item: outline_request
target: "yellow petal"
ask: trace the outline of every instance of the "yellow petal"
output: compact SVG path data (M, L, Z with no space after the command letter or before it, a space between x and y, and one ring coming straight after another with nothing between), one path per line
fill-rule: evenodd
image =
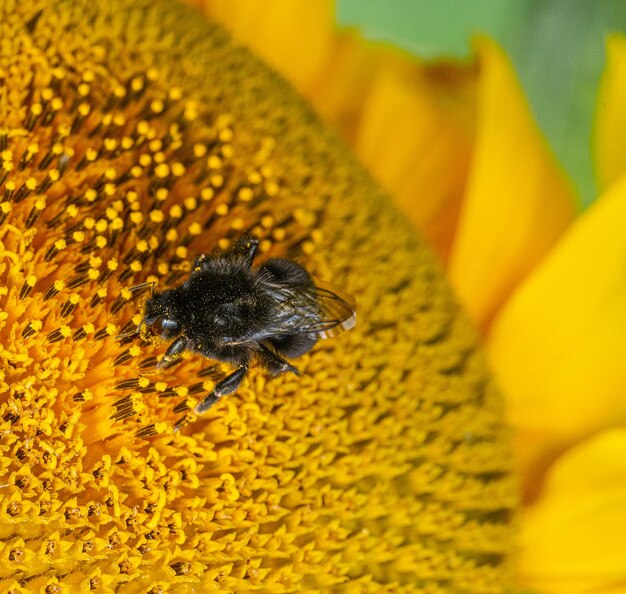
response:
M395 200L441 255L445 257L451 243L468 171L473 130L473 118L469 107L474 108L475 77L469 68L442 65L429 67L389 53L374 76L360 117L354 144L357 154L384 186L390 190Z
M573 216L572 191L555 161L531 116L510 64L500 48L483 38L477 45L481 66L476 138L471 171L450 264L450 275L457 294L478 325L486 325L514 288L541 259L558 238Z
M552 594L580 594L584 593L605 594L623 592L626 584L626 556L623 536L626 531L626 430L620 429L605 432L571 450L553 465L541 500L526 513L522 523L522 540L521 571L524 581L531 588Z
M508 397L511 419L520 432L520 439L532 442L537 451L519 451L528 465L549 448L558 447L597 428L626 420L626 367L623 360L626 347L626 235L623 228L626 217L626 178L622 178L576 222L547 258L516 292L495 321L488 342L491 362Z
M331 55L334 15L333 3L329 0L317 0L313 2L295 2L291 0L273 0L269 2L245 2L230 0L197 0L197 2L208 15L225 26L236 40L248 46L272 66L276 68L294 84L303 93L321 77Z
M597 183L600 188L605 188L621 174L626 170L626 111L624 107L626 103L626 40L622 34L614 34L608 38L606 47L607 55L607 65L601 81L598 96L596 123L594 133L594 154Z

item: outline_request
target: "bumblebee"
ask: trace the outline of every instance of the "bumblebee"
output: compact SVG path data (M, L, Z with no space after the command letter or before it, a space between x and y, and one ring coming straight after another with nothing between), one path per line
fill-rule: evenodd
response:
M195 408L196 414L204 413L221 398L236 391L246 376L252 363L257 362L273 376L288 372L298 374L298 370L288 361L307 353L320 338L327 338L354 327L356 320L356 309L352 298L315 284L306 269L294 261L283 258L272 258L258 266L254 266L259 241L252 239L239 240L230 251L214 255L200 255L194 260L188 279L175 288L154 292L145 302L142 320L133 334L139 334L144 327L149 327L163 339L172 341L157 366L160 370L172 364L186 351L192 351L207 358L231 364L236 369L216 384L215 388Z

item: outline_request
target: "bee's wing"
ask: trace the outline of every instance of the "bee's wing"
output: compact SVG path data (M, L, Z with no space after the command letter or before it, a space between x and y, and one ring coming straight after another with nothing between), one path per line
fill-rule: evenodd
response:
M315 292L317 297L317 302L320 307L320 320L309 328L309 333L317 335L320 338L328 338L336 336L352 328L356 325L356 303L353 297L334 288L319 282L315 288Z
M284 326L320 338L330 338L354 327L356 323L356 305L353 297L322 284L299 289L290 293L284 301L282 307L285 321L289 321Z

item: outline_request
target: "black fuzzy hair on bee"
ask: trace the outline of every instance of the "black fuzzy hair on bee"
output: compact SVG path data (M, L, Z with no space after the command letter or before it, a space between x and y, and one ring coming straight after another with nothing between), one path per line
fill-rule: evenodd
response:
M244 379L254 359L273 375L289 372L299 373L286 359L300 356L309 351L317 341L353 327L356 321L355 309L349 298L344 298L329 290L315 285L307 271L296 262L282 258L270 259L258 267L253 267L259 241L246 239L237 243L231 251L217 255L201 255L197 257L187 280L175 288L155 292L145 301L143 318L135 332L139 333L144 326L153 327L162 338L173 341L156 367L166 368L186 351L193 351L205 357L236 365L237 369L221 381L196 407L196 413L205 412L221 397L234 392Z

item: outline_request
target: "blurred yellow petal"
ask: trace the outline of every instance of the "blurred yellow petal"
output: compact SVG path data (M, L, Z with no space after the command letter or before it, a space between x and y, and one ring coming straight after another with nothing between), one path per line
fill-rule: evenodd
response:
M285 76L302 92L306 92L323 75L324 69L330 59L334 32L334 3L329 0L317 0L313 2L295 2L291 0L273 0L269 2L239 2L231 0L195 0L195 4L199 5L211 18L223 24L233 36L235 40L247 45L269 64L281 72Z
M318 84L310 89L307 98L324 119L340 132L343 138L353 147L360 123L361 113L374 78L384 59L381 55L381 49L378 45L365 42L356 32L338 32L333 49L332 58L326 66L323 77L319 79Z
M470 68L440 65L431 67L409 60L389 55L374 77L361 116L354 145L357 154L384 186L390 190L396 201L439 253L445 257L451 244L469 165L473 132L473 115L469 107L474 108L475 78Z
M482 38L477 45L481 69L480 74L476 139L469 181L450 262L450 277L459 297L475 321L482 326L487 324L515 287L542 258L559 237L573 217L573 199L572 192L533 120L511 66L502 51L494 43Z
M580 217L546 259L516 292L495 321L488 343L492 365L508 397L511 419L517 429L525 468L534 463L549 449L558 448L598 428L626 421L626 366L623 361L626 349L626 234L623 229L626 218L626 178L622 177L608 192Z
M607 64L602 78L598 95L598 105L594 135L594 152L596 176L598 185L601 189L605 188L621 174L626 171L626 93L626 40L622 34L614 34L607 39Z
M626 430L620 429L605 432L571 450L553 465L540 501L524 515L522 535L521 572L527 587L552 594L616 594L626 589L626 548L623 543L626 525Z

